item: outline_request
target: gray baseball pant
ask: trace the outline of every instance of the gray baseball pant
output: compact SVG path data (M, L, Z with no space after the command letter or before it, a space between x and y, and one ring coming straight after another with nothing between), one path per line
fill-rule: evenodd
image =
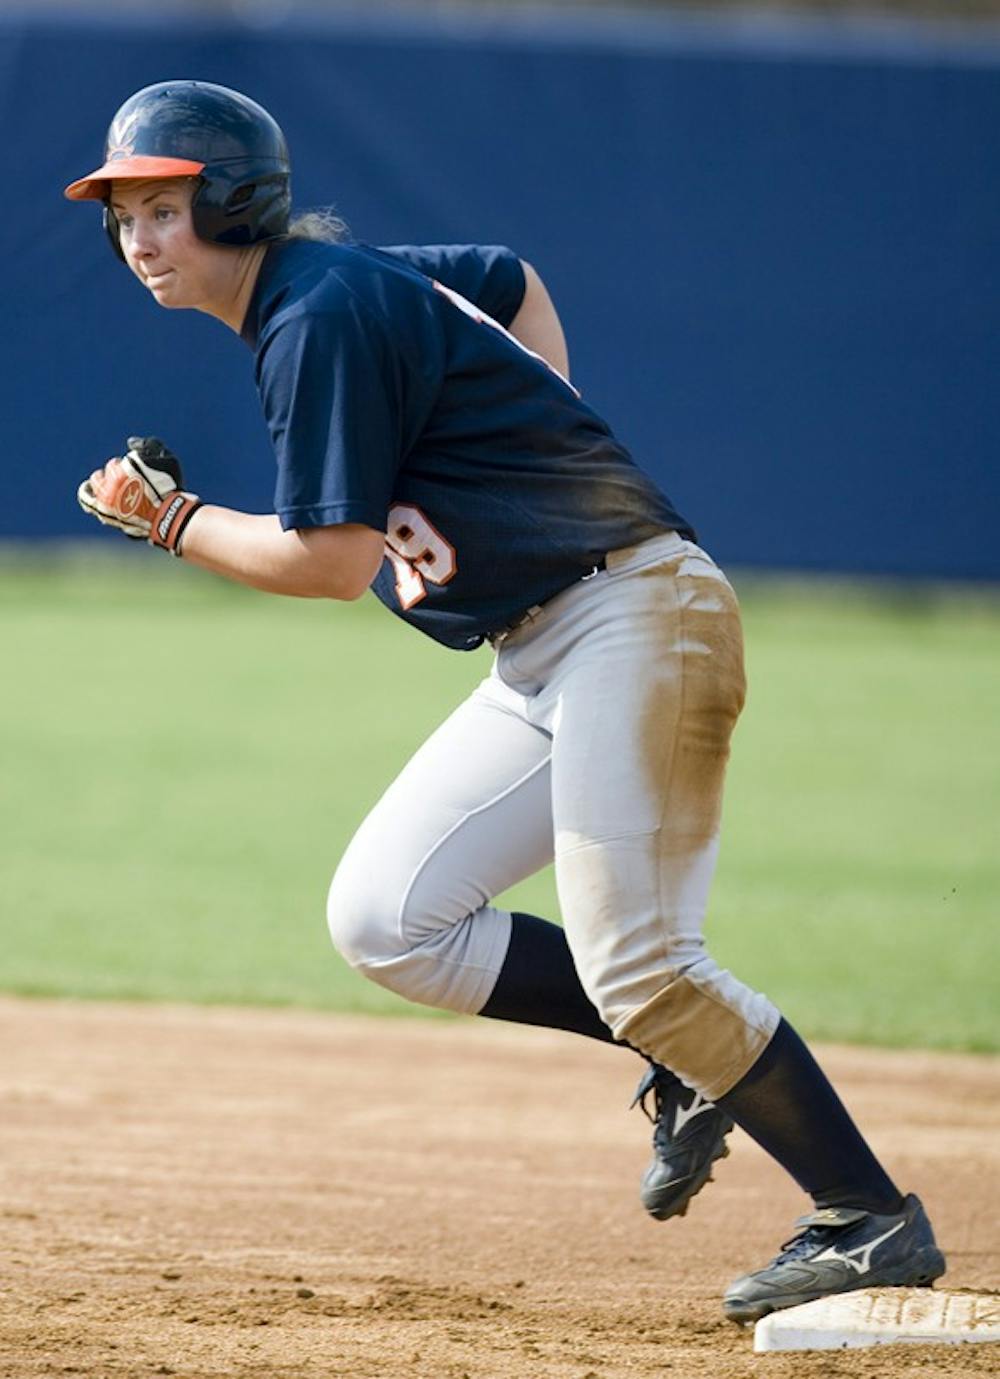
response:
M606 570L565 590L498 642L493 672L421 747L362 824L332 879L327 910L333 941L349 962L366 976L413 1001L473 1015L487 1002L502 965L511 932L511 914L490 904L494 897L554 859L564 928L584 990L612 1030L713 1100L727 1092L757 1060L778 1024L778 1009L716 964L705 948L702 927L718 850L724 777L731 735L746 693L737 598L706 552L672 532L608 556Z

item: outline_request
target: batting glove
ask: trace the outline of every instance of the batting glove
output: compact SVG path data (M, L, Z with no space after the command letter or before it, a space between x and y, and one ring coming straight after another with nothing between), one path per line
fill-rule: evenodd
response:
M157 437L130 437L125 456L110 460L103 470L94 471L78 488L77 497L82 508L103 523L117 528L133 539L144 540L177 556L181 555L181 540L188 521L201 504L198 496L184 491L180 462Z

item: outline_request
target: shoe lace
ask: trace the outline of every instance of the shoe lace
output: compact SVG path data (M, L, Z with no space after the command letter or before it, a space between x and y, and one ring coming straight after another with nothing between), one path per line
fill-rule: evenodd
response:
M768 1267L787 1263L804 1256L831 1240L838 1233L835 1228L820 1226L809 1226L782 1244L780 1251Z
M639 1105L644 1115L654 1127L653 1144L670 1143L670 1138L663 1117L668 1105L667 1094L682 1085L673 1073L657 1065L651 1065L642 1078L631 1103L630 1109ZM653 1108L651 1112L647 1103L651 1093Z
M644 1075L637 1088L630 1105L631 1110L638 1104L642 1112L651 1123L655 1124L659 1116L662 1105L662 1095L656 1083L656 1068L650 1067ZM647 1102L651 1091L653 1095L654 1113L650 1112Z

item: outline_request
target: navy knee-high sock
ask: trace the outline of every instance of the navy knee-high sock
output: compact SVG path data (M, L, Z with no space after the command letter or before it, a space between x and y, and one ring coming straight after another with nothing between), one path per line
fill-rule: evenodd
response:
M731 1090L716 1101L821 1207L851 1207L883 1214L901 1210L902 1197L861 1134L810 1051L788 1023L782 1019L770 1044L755 1064Z
M508 952L491 996L479 1013L484 1017L566 1030L605 1042L616 1043L610 1029L602 1020L581 986L564 932L558 925L528 914L515 913Z

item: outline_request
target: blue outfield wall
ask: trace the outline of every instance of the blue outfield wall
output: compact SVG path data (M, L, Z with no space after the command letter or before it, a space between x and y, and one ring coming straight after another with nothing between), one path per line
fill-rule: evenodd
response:
M253 510L269 510L274 466L256 403L247 349L221 325L194 313L161 312L105 247L96 208L65 203L61 187L97 164L110 114L136 87L172 76L199 77L246 89L279 117L293 148L297 205L336 204L357 237L373 242L507 241L541 270L566 321L575 380L698 527L704 543L720 560L746 566L1000 580L1000 157L1000 40L894 26L858 28L526 13L410 16L379 10L254 24L151 15L111 18L0 16L0 109L14 172L0 229L8 322L0 413L8 478L0 536L112 539L76 510L76 483L134 432L162 434L185 460L191 485L210 499Z

